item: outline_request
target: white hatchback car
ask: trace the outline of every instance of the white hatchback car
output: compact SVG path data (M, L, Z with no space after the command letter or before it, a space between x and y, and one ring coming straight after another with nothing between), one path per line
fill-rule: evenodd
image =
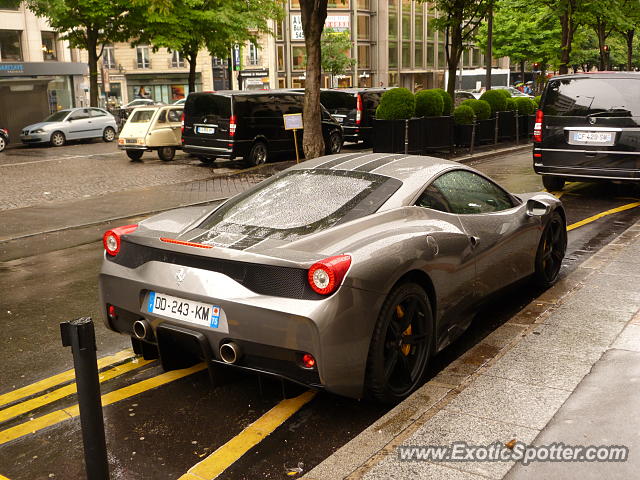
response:
M123 127L118 140L118 148L124 150L129 158L133 160L139 160L145 151L157 150L160 160L169 161L174 158L176 149L182 148L181 140L182 136L181 130L182 122L183 106L170 105L158 107L139 107L134 110Z

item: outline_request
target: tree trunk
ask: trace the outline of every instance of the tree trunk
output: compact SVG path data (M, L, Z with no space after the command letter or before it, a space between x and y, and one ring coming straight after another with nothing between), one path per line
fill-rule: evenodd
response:
M485 88L488 92L492 87L492 48L493 26L493 0L489 2L487 13L487 42L485 58L486 75L485 80Z
M321 72L321 52L320 41L327 14L327 0L300 0L302 26L305 38L306 56L307 61L306 68L305 93L303 115L303 150L306 159L316 158L324 154L324 142L322 132L320 98Z
M188 88L188 92L191 93L196 91L195 87L196 81L197 52L198 51L191 51L186 53L187 59L189 63Z
M524 59L520 61L521 83L526 83L525 80L525 61Z
M634 29L630 29L625 32L624 33L627 45L627 71L632 71L633 53L633 42L635 31Z
M598 70L601 71L608 70L607 53L605 50L606 39L606 35L605 28L602 22L598 22L594 29L598 39L599 53L599 63Z
M451 42L448 50L445 48L448 54L447 56L448 68L448 75L447 90L451 97L455 99L457 71L463 49L462 33L460 26L461 20L450 28L451 36Z
M90 87L89 91L90 93L90 106L94 107L98 107L98 72L97 61L98 63L97 44L98 32L93 30L88 30L86 33L87 48L88 54L88 59Z
M567 2L566 9L560 16L561 30L561 59L559 69L559 74L567 74L571 51L573 35L575 28L573 16L573 10L571 2Z

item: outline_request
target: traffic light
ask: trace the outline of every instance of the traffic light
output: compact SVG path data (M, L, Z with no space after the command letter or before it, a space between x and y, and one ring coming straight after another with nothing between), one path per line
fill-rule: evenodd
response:
M540 64L539 62L535 62L534 64L533 62L533 66L534 70L538 70L540 68Z
M608 44L607 46L606 43L603 47L603 51L606 53L609 53L610 52L610 48Z

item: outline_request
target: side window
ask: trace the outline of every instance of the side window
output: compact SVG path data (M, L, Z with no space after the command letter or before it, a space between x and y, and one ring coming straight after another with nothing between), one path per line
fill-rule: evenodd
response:
M169 122L176 123L181 122L181 120L182 110L178 109L172 109L168 111L167 116Z
M513 202L509 194L496 185L482 177L472 172L464 170L456 170L445 173L431 183L442 195L449 207L450 213L463 214L472 214L487 213L505 210L514 207Z
M424 208L428 208L445 212L451 212L450 208L446 199L440 190L432 184L427 187L421 196L416 203L416 205Z
M159 115L156 121L156 123L166 123L167 119L167 112L166 110L162 110Z
M276 112L277 108L274 97L270 95L257 95L250 100L251 108L251 116L261 118L269 118L274 117Z
M277 97L279 105L281 111L283 115L286 114L302 113L303 109L304 101L303 95L281 95Z
M74 120L85 119L89 118L89 110L87 109L82 109L73 113L69 118L70 120Z
M91 115L93 117L102 117L106 116L106 112L103 111L99 109L90 109Z

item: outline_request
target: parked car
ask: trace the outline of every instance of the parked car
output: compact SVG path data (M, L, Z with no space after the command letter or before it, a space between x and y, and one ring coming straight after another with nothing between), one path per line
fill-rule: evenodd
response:
M550 79L543 93L539 109L536 114L534 130L533 163L535 172L542 175L544 186L551 191L561 190L566 180L599 180L599 179L640 182L640 132L638 126L640 119L640 98L637 94L640 84L640 74L629 72L606 72L559 76Z
M533 96L525 93L512 86L492 86L492 89L503 89L508 90L511 94L512 97L522 97L533 98Z
M283 115L303 112L304 94L288 90L275 91L227 91L190 93L185 104L184 115L183 148L185 152L195 154L202 162L210 162L218 158L242 158L252 165L258 165L267 162L272 154L283 152L295 152L293 132L284 129ZM343 143L342 126L324 109L322 115L322 129L327 153L339 153ZM301 149L302 133L298 131L298 144Z
M463 102L464 101L470 99L479 99L482 93L478 92L461 90L456 90L455 93L455 105L457 106Z
M157 102L153 99L139 98L140 99L135 99L126 104L122 106L122 110L123 109L133 110L135 108L145 106L154 106L160 103L161 105L161 102Z
M100 108L74 108L56 111L41 122L23 127L20 136L21 141L26 144L39 143L49 143L53 146L58 147L63 145L69 140L101 138L106 142L111 142L116 138L117 126L114 116Z
M382 94L389 89L385 88L345 88L343 89L322 89L320 95L321 103L343 127L345 141L354 142L362 141L366 144L371 144L372 140L373 122Z
M121 130L118 140L118 148L124 150L129 158L133 160L139 160L145 151L155 150L161 160L169 161L174 158L176 149L181 149L181 131L183 107L171 105L159 107L139 107L134 110Z
M171 104L175 105L184 105L186 101L186 98L182 98L182 99L177 100Z
M193 207L162 213L140 223L110 230L103 237L106 250L99 280L102 307L107 328L131 337L134 350L148 358L160 358L164 369L183 368L204 359L212 370L221 364L273 375L356 399L368 394L380 401L394 403L406 397L420 385L429 359L464 332L482 302L508 285L529 278L546 288L557 280L567 243L565 214L560 200L546 192L513 195L479 172L459 163L431 157L361 153L314 158L289 168L217 206Z
M6 147L9 143L9 133L7 129L1 128L0 129L0 152L2 152Z

